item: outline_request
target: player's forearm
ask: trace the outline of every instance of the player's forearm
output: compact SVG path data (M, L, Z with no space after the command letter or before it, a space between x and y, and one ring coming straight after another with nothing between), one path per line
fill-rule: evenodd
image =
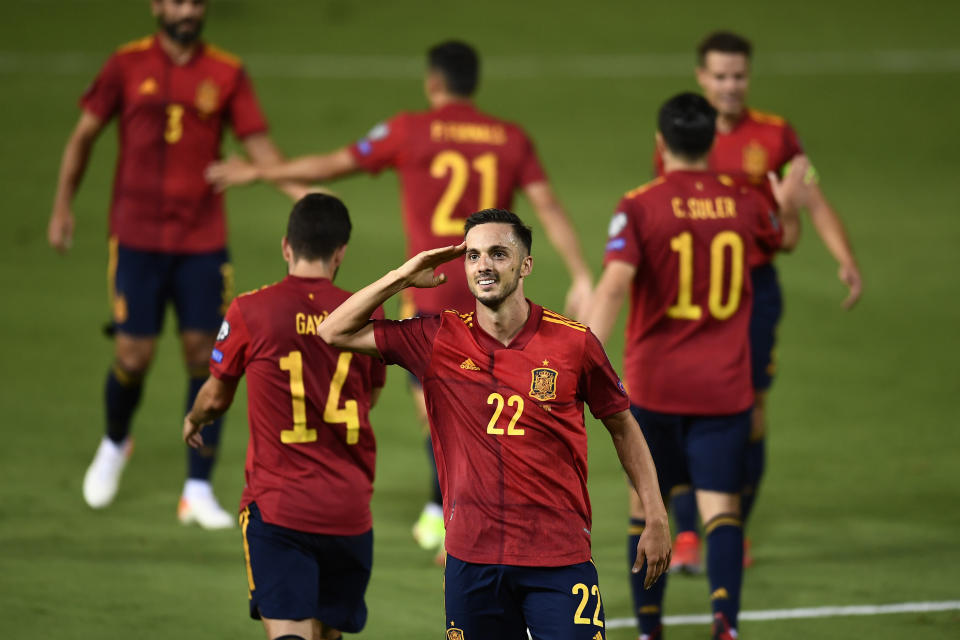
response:
M85 173L93 144L93 139L83 135L75 134L70 137L62 155L54 203L54 211L69 209Z
M232 403L236 387L237 386L226 384L211 375L201 388L188 415L188 419L196 425L201 426L212 422L224 414L229 408Z
M592 276L590 269L583 256L578 236L567 214L560 203L555 200L537 209L538 216L545 229L549 241L563 259L572 280L584 279L591 280Z
M617 287L605 286L602 279L594 293L591 305L591 309L586 321L591 330L604 345L609 338L626 296L626 289Z
M274 182L288 180L312 182L330 180L346 174L353 170L355 163L348 149L344 148L329 154L321 155L305 155L280 163L257 165L258 175L262 179Z
M660 493L656 469L640 427L629 411L624 411L603 420L604 424L610 433L620 461L639 497L643 505L645 516L648 523L655 521L666 521L667 515Z
M350 349L352 345L352 338L367 326L374 311L387 300L408 286L406 279L396 270L392 270L378 280L358 291L336 308L321 324L317 334L326 342L335 348Z
M783 252L791 252L798 244L801 232L801 224L798 210L793 207L783 207L778 214L782 231L782 236L779 250Z
M811 222L827 248L840 265L851 266L856 265L856 260L845 229L841 220L830 204L821 194L817 193L811 200L809 210Z

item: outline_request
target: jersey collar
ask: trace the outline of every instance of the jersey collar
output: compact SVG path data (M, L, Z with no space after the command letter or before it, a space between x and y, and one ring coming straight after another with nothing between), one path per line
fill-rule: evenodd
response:
M542 315L542 307L527 299L526 300L529 305L530 312L527 320L520 332L514 338L509 345L505 346L481 328L478 322L474 322L472 329L475 338L479 346L488 352L504 349L522 350L530 341L538 330Z

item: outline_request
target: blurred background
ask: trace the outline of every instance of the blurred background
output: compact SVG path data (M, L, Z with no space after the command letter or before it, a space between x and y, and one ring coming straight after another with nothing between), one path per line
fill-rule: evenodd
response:
M750 105L788 117L820 173L822 188L846 222L865 277L865 294L856 309L845 313L835 265L808 223L797 252L778 260L787 305L778 347L779 374L770 400L767 474L750 529L756 565L745 573L744 610L960 600L955 568L960 562L959 420L960 208L957 196L960 78L960 4L928 1L859 4L821 0L802 3L458 1L211 0L204 38L244 58L279 146L289 155L330 150L351 142L397 111L426 108L421 88L426 47L450 36L471 41L484 56L479 106L528 129L558 193L572 215L591 265L599 273L608 219L623 192L650 180L656 108L680 90L694 90L694 47L708 31L727 27L752 38L755 48ZM137 448L113 506L98 513L81 499L81 478L103 430L102 380L113 349L100 330L108 315L106 291L106 217L117 146L113 127L100 138L75 205L77 232L72 251L63 258L47 247L46 230L62 148L79 114L77 99L114 48L154 31L147 0L4 0L0 28L0 172L4 212L0 242L0 617L19 638L260 638L262 626L249 620L240 533L183 528L174 517L186 458L180 439L185 377L171 315L133 427ZM373 504L376 542L366 637L438 638L444 625L440 570L409 535L429 488L423 443L401 369L391 369L383 398L372 415L380 456ZM593 539L611 640L634 638L625 567L626 486L603 425L589 419ZM391 175L359 176L332 185L351 210L355 232L337 284L356 289L403 261L397 180ZM278 247L292 202L267 186L231 190L228 199L230 243L239 292L278 280L286 273ZM960 636L960 614L953 612L742 622L744 638L954 638ZM247 432L243 391L228 420L214 487L225 507L239 500ZM565 272L525 201L517 211L535 226L535 272L526 285L531 299L560 310L567 284ZM677 577L667 590L667 615L708 613L706 578ZM707 637L706 625L671 627L670 640ZM617 368L622 354L622 321L607 349Z

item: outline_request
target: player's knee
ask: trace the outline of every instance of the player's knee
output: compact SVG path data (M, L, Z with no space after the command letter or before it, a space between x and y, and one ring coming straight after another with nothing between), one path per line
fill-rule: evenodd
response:
M200 366L206 367L215 342L216 335L204 332L194 331L184 331L181 335L181 340L184 360L189 368Z
M152 361L155 350L155 343L154 339L134 338L123 336L118 336L115 342L115 365L120 367L124 371L131 375L138 375L142 377L147 371Z

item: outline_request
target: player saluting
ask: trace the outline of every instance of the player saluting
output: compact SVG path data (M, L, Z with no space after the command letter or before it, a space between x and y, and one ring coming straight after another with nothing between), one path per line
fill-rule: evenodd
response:
M660 489L665 499L676 485L693 484L706 535L711 598L715 619L712 637L724 640L735 639L742 577L743 538L739 498L754 393L751 386L748 335L752 289L747 273L753 252L792 248L800 231L793 198L799 198L806 160L799 158L786 184L774 183L785 205L780 223L761 194L708 170L707 156L714 138L716 112L703 97L688 93L669 99L659 110L657 148L664 161L664 176L626 194L611 221L604 270L597 287L589 324L602 341L609 335L628 290L631 298L623 365L633 413L641 425L659 473ZM661 608L667 577L645 591L640 576L634 576L631 584L643 640L661 635ZM644 506L631 495L631 537L649 527Z
M331 283L345 254L351 226L346 207L335 197L312 193L298 202L291 213L281 249L290 273L283 281L234 299L228 311L211 357L211 372L184 423L184 439L196 448L202 445L200 428L218 418L232 402L240 377L247 374L249 435L241 518L246 556L251 618L262 618L269 638L334 639L342 631L357 633L367 620L364 595L372 564L372 524L370 506L374 473L375 441L368 414L385 382L385 365L369 357L331 348L316 335L327 314L351 295ZM382 318L381 309L370 312Z
M698 47L697 80L706 98L717 111L717 135L709 157L710 168L744 180L772 197L766 177L768 170L783 174L792 160L804 151L794 130L782 117L750 109L746 103L750 79L752 44L740 35L721 31L708 35ZM775 367L773 355L777 328L782 312L782 298L776 270L769 254L759 253L751 264L750 275L754 289L754 300L750 326L752 370L755 399L742 500L744 522L749 517L765 466L766 396L772 384ZM839 265L838 276L850 291L842 305L848 309L855 305L863 291L861 274L841 220L820 189L814 172L811 168L806 177L809 184L805 187L803 205L807 208L814 227ZM672 509L677 520L678 532L673 560L675 566L697 569L699 562L699 541L696 535L696 511L692 495L687 490L674 498Z
M640 539L637 571L645 558L650 568L646 581L651 584L669 565L669 532L652 461L640 431L628 410L628 400L599 342L585 326L526 300L522 281L532 273L531 231L510 211L491 209L475 213L466 220L464 243L421 253L348 299L322 323L319 335L333 346L378 356L415 374L423 385L433 444L443 491L446 544L445 596L448 638L523 638L528 627L534 638L602 638L604 621L596 570L590 559L591 510L587 491L587 443L582 403L609 429L622 462L653 523ZM464 255L466 283L476 300L473 309L399 321L369 320L370 314L384 301L408 287L433 288L447 279L434 269Z
M103 508L114 500L131 445L129 432L146 373L152 361L168 301L174 301L188 376L188 407L208 373L207 360L233 287L233 271L227 254L223 198L204 181L203 168L218 158L223 126L229 124L251 158L261 162L280 160L250 83L239 59L199 40L207 5L201 0L155 0L150 4L159 26L156 34L123 46L111 56L81 99L82 114L64 150L48 233L49 244L63 253L72 244L74 221L71 202L83 176L92 147L109 120L117 116L120 146L109 218L110 248L109 269L115 357L106 381L106 433L84 478L83 495L90 507ZM219 421L209 427L204 448L188 451L188 474L178 512L181 521L209 528L233 527L233 518L218 505L209 482L221 427Z
M475 210L490 208L511 209L515 192L521 189L529 199L553 246L565 261L572 283L567 297L565 312L577 318L585 312L591 288L591 275L582 254L575 229L553 191L528 135L518 126L480 111L472 101L479 82L479 58L474 48L462 42L448 40L431 48L427 55L428 68L423 85L431 110L401 113L374 127L362 140L328 154L305 156L274 166L250 164L234 159L211 168L207 174L219 187L261 179L327 180L361 171L376 173L388 168L396 169L401 183L403 218L409 258L427 249L459 242L463 236L465 219ZM443 265L438 268L452 285L436 289L415 289L412 293L412 306L404 304L403 317L440 314L445 309L468 309L474 305L459 265ZM435 486L433 503L427 505L413 532L425 549L441 544L443 535L439 488ZM425 421L422 390L412 389L421 418Z

